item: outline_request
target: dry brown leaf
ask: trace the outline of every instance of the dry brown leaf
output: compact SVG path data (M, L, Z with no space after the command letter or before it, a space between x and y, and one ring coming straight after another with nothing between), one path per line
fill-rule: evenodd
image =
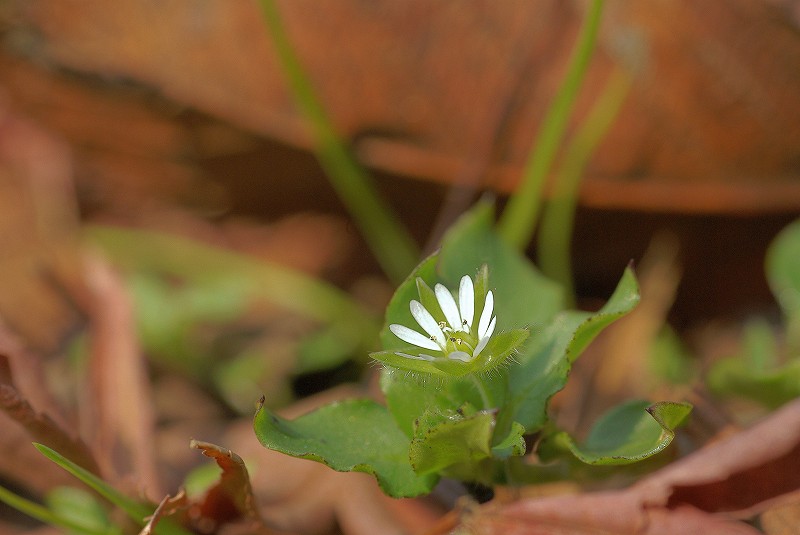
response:
M152 395L144 359L139 348L131 301L118 275L98 256L86 256L86 275L90 296L90 355L88 384L83 393L81 419L83 434L94 447L104 475L111 480L128 479L127 483L151 496L163 495L154 455L154 416L152 406ZM120 452L125 454L120 463Z
M161 501L145 525L138 535L151 535L157 524L163 517L171 515L187 507L188 501L184 489L180 489L178 493L174 496L166 495Z
M24 428L28 432L27 442L29 447L31 440L47 445L86 469L96 474L100 473L98 466L91 452L84 442L67 431L46 414L36 411L14 386L8 357L0 354L0 408L6 415ZM28 472L33 466L25 465L26 470L17 474L23 484L27 484ZM16 450L8 450L5 438L3 446L6 453L3 457L10 456L13 460L17 454Z
M760 517L760 523L763 530L767 535L795 535L800 528L800 495L790 502L777 505L763 512Z
M6 324L22 337L29 346L47 352L53 352L78 320L70 302L53 282L60 274L75 273L74 237L77 226L77 217L71 179L71 163L68 147L25 118L14 114L0 92L0 249L3 253L0 259L0 311Z
M204 455L213 458L222 471L219 482L210 489L198 507L199 513L203 518L213 522L218 525L243 517L249 519L264 529L263 520L258 511L253 493L249 475L243 460L235 453L228 449L206 442L193 440L189 443L191 448L199 449Z
M601 81L616 65L639 67L631 96L595 158L582 197L596 206L718 211L797 208L800 189L792 177L800 137L794 74L800 61L800 42L783 15L765 2L738 0L714 7L686 1L660 3L609 1L599 41L573 121L581 120ZM509 117L499 143L507 169L493 161L493 184L507 190L516 184L536 130L558 84L584 12L574 2L501 3L488 10L477 4L440 4L419 1L371 6L352 0L327 4L307 1L277 2L291 40L337 127L345 137L359 139L360 154L368 163L401 174L454 180L462 173L480 132L492 130L496 115L493 104L508 97L506 76L519 68L524 73L512 88ZM255 2L207 1L200 7L180 4L152 5L132 0L64 2L15 0L8 9L14 33L36 59L103 76L120 75L157 89L175 100L265 135L307 147L311 140L287 90Z

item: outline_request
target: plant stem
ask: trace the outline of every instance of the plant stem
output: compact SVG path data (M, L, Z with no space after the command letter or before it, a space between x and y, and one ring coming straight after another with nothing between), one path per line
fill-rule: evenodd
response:
M316 140L316 155L334 188L353 218L384 271L394 282L401 282L418 261L419 253L418 247L389 206L379 195L366 171L358 163L339 138L328 116L313 91L310 80L304 72L287 36L278 11L273 0L260 0L263 16L282 66L298 106L311 124Z
M512 195L498 225L499 232L506 241L519 249L524 249L533 235L540 206L543 186L567 126L574 102L590 60L594 48L604 0L593 0L583 23L577 43L571 57L566 75L544 119L533 148L526 163L522 179L517 191Z
M538 236L538 262L543 274L562 284L570 306L574 304L575 297L570 256L571 242L578 191L586 164L597 146L602 140L616 117L630 89L632 78L625 70L619 68L613 71L602 92L565 152L563 163L557 176L553 196L543 212L540 232Z
M472 382L479 394L483 405L482 409L487 410L493 408L492 403L484 386L479 378L474 375L470 375L471 382Z

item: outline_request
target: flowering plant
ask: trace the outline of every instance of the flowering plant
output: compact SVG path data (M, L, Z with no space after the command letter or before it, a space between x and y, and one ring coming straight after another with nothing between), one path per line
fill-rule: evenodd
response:
M488 371L505 362L528 336L530 331L523 328L495 334L497 317L493 316L494 308L494 298L492 290L488 290L488 269L484 264L478 271L474 281L469 275L464 275L459 281L458 304L449 290L442 283L436 283L433 290L421 277L415 279L419 300L412 299L409 303L409 311L425 335L402 324L392 323L388 327L392 334L413 347L404 351L392 350L370 353L373 358L395 368L447 376L462 376L470 373ZM476 310L480 310L479 320L475 322ZM428 352L419 352L420 348Z
M580 444L548 420L547 401L564 386L572 363L602 329L631 310L640 299L634 274L628 269L607 304L596 313L566 310L562 287L543 276L524 256L506 244L493 229L494 214L490 204L480 204L452 227L443 240L440 250L422 261L396 291L387 308L381 339L382 350L370 355L383 366L380 379L386 406L370 399L347 400L323 407L294 420L285 420L260 407L255 419L256 435L265 446L295 456L314 459L342 471L361 471L374 474L384 491L391 496L413 496L429 492L442 475L485 484L508 483L537 472L523 457L529 452L525 436L539 432L539 455L572 457L589 464L622 464L640 460L661 451L673 438L673 429L689 412L687 404L637 401L618 407L599 420L588 439ZM635 429L635 433L617 434L619 428Z

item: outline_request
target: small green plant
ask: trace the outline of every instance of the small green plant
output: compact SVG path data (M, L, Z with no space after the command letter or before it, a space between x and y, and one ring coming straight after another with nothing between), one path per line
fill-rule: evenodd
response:
M720 360L708 371L707 382L711 390L721 397L741 397L750 399L772 410L800 396L800 220L786 228L777 236L768 249L765 269L768 282L783 314L785 329L774 329L764 318L755 318L745 325L742 347L739 354Z
M490 485L529 482L519 478L527 449L525 437L538 433L550 459L567 456L595 465L625 464L644 459L662 450L672 440L674 428L689 414L690 406L682 403L634 401L612 410L599 420L585 442L579 443L548 419L547 401L564 386L573 361L602 329L631 310L639 300L638 287L632 271L627 269L608 303L595 313L564 309L565 297L561 287L541 275L532 263L502 240L495 230L492 204L481 203L454 225L444 238L440 251L422 261L397 290L389 304L381 337L382 349L371 356L382 363L381 384L387 406L368 399L348 400L326 406L290 422L261 407L255 417L255 432L264 446L287 454L323 462L336 470L372 472L386 493L395 497L427 494L442 476Z

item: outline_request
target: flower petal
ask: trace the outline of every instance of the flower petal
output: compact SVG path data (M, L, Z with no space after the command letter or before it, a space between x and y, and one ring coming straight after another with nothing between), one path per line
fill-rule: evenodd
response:
M469 332L473 323L474 315L474 287L472 279L466 275L461 278L459 292L459 305L461 320L466 321L467 325L462 327L465 332Z
M487 329L485 336L487 338L491 337L495 329L496 323L496 315L491 321Z
M478 337L482 339L487 336L486 332L488 328L490 320L492 316L494 302L493 293L490 289L486 296L484 307L480 319L478 329Z
M491 338L488 336L484 336L486 337L482 337L476 346L472 354L473 358L477 357L486 346Z
M463 351L455 351L447 354L447 359L451 360L455 360L463 362L470 362L473 358L471 355Z
M406 342L422 348L441 351L441 347L434 341L414 330L399 324L391 324L389 328L398 338Z
M461 319L457 305L452 295L448 289L441 284L436 284L434 289L437 300L448 322L453 330L459 330L461 327Z
M413 300L410 303L410 310L412 315L423 330L436 340L435 341L439 346L437 349L441 350L445 343L445 337L441 329L435 319L419 301ZM427 347L428 349L432 349L431 347Z

